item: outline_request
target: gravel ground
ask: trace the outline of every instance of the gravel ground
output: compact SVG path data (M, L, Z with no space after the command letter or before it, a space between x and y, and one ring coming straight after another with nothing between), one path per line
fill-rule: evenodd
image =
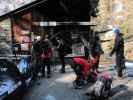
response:
M72 83L75 78L75 76L72 70L68 67L66 70L66 73L64 74L59 73L58 70L52 74L52 78L48 79L46 78L42 78L38 79L38 80L35 84L26 94L22 100L92 100L84 94L86 93L86 92L90 86L85 87L82 89L74 89L72 85ZM120 79L116 77L114 77L113 84L112 83L111 98L110 96L109 100L133 100L133 78L128 78L126 77L122 79ZM110 72L111 73L115 76L114 71Z

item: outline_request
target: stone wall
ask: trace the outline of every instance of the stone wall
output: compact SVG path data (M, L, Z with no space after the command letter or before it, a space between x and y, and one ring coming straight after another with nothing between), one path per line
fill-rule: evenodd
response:
M5 55L3 56L11 54L12 50L11 52L11 24L9 19L5 20L0 22L0 56Z
M108 29L107 25L116 25L120 27L121 31L124 35L125 43L125 55L127 59L132 59L133 61L133 12L132 14L133 10L133 0L99 0L99 13L97 18L95 19L97 24L96 30L101 31ZM118 6L117 5L115 9L115 5L116 1L122 1L123 5L123 11L120 12L115 15L113 15L115 11L113 10L117 9ZM107 42L109 43L103 43L102 46L104 49L105 51L106 49L107 45L107 44L111 44L111 42ZM109 60L107 61L105 57L105 54L102 58L105 62L109 62ZM123 18L122 20L122 18L120 19L116 18L116 16L121 16L122 14ZM112 17L115 16L115 20L112 20ZM104 35L103 33L102 37ZM105 52L105 53L107 52L106 50ZM109 48L111 48L110 46Z

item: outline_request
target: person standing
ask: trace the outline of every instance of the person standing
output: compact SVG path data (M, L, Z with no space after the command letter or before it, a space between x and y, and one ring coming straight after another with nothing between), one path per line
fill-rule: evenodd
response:
M60 71L61 73L65 73L65 62L64 58L65 54L64 49L65 48L64 45L63 41L61 39L57 39L58 44L57 48L60 60L62 65Z
M42 35L42 37L37 41L33 44L33 50L32 54L35 60L35 65L33 65L35 70L34 74L35 74L36 77L37 75L40 71L43 75L44 78L45 76L45 70L46 68L45 67L47 66L47 75L48 79L51 75L51 73L50 62L51 64L50 60L51 62L52 53L52 49L50 43L50 42L47 37L47 36Z
M41 47L41 39L36 40L33 44L32 52L32 56L31 59L32 57L32 62L31 67L32 65L34 75L33 75L36 80L37 77L39 72L41 72L41 63L40 65L41 61L41 57L40 56L42 52Z
M124 49L124 40L121 33L120 32L119 27L118 29L117 27L113 29L114 35L115 33L114 46L112 50L109 55L112 56L115 52L116 60L116 65L117 75L118 77L122 77L123 76L122 69L125 68L125 64Z
M91 50L91 59L95 59L96 62L93 67L94 70L99 73L98 69L99 67L99 63L101 54L103 54L104 53L102 49L101 44L99 33L95 32L94 42L92 43Z
M48 40L47 36L46 34L44 38L42 38L41 43L41 53L40 58L41 56L41 60L42 64L41 62L42 66L42 73L45 78L45 70L46 68L44 67L47 67L47 77L50 78L51 76L51 66L50 66L52 54L52 49L49 39Z

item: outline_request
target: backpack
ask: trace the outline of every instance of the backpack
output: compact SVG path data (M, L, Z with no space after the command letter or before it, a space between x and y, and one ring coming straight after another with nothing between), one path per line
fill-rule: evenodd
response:
M106 78L103 76L102 76L98 77L98 78L94 85L93 92L94 97L98 100L104 100L108 98L109 97L111 88L112 80L111 78Z

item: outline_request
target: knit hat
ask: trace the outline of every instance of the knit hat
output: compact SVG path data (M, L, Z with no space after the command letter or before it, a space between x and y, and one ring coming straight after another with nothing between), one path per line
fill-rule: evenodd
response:
M113 32L117 34L120 34L120 29L118 27L114 27L116 28L113 28Z

